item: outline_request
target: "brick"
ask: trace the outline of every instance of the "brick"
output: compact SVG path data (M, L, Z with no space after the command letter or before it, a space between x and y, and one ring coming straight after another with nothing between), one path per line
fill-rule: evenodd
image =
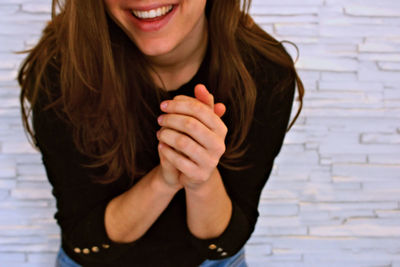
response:
M7 267L30 267L33 265L29 263L16 263L18 264L11 263L7 263ZM47 267L49 266L48 263L35 263L34 267Z
M389 238L385 237L379 238L372 238L366 237L362 238L354 237L339 237L331 236L323 238L323 237L314 236L292 237L286 236L284 237L263 237L266 243L274 244L275 247L290 247L293 249L307 254L311 252L329 252L335 254L348 250L352 250L357 248L369 251L372 249L387 248L391 247L394 248L400 248L400 239L396 238Z
M28 262L33 263L43 263L47 264L52 265L56 262L57 254L58 253L28 253L27 258L28 256Z
M342 223L344 223L344 220L350 218L350 219L354 217L374 218L376 217L375 212L375 210L359 209L347 209L345 210L333 210L329 211L329 218L331 219L338 220Z
M399 153L395 153L389 154L390 153L380 154L372 154L368 155L368 162L374 164L391 164L395 165L396 164L400 165L400 151Z
M282 261L298 261L302 260L302 255L299 253L294 252L296 251L292 251L289 249L285 249L273 248L272 254L271 255L267 255L266 259L266 263L267 262L273 261L271 262L277 261L281 262Z
M30 201L22 200L14 200L8 199L10 200L7 200L0 202L0 208L13 208L11 207L18 208L22 208L41 207L48 207L49 205L47 201L34 201L28 200Z
M357 79L357 75L355 73L341 72L332 72L324 71L322 72L321 73L321 81L338 82L344 82L342 81L349 82L353 82L352 84L356 85L357 87L358 83L354 81L358 80ZM341 83L344 85L347 83ZM335 90L336 88L337 84L336 86L335 84ZM321 82L318 83L321 84Z
M15 187L16 183L15 179L0 179L0 189L10 189Z
M293 190L275 189L271 189L271 185L272 184L268 183L268 188L265 189L267 190L263 190L261 196L261 201L265 200L278 199L297 199L298 197L298 193L291 191Z
M0 263L5 264L6 262L9 263L21 263L26 261L26 258L24 253L0 253Z
M26 3L22 5L22 10L23 12L36 13L40 13L51 14L51 5L47 4L49 3L43 4L36 4L30 3Z
M370 6L368 5L348 5L350 6L345 6L344 11L345 15L357 16L378 17L400 17L400 13L398 9L390 7L383 7L379 5Z
M319 125L323 124L327 125L328 130L333 132L336 130L341 132L337 133L344 135L342 137L349 135L354 135L354 139L358 137L353 133L362 132L392 133L396 131L397 126L400 122L400 119L392 119L388 118L374 119L372 124L371 122L371 118L341 118L337 117L327 118L316 118L307 118L307 124L312 125ZM346 154L342 154L342 156L347 155L350 157L355 156L350 153ZM330 135L323 134L328 138L330 138ZM336 133L334 133L334 137L339 137L335 135Z
M357 56L357 45L355 44L341 44L329 43L329 42L323 45L319 44L303 44L299 45L299 49L301 52L301 54L305 54L309 56L313 55L318 56L330 55L334 56L343 57L353 57Z
M18 175L45 175L46 173L43 165L41 164L24 164L22 165L18 165L17 169L18 171Z
M32 32L41 33L42 29L45 25L43 22L36 22L24 23L18 22L20 23L16 23L5 25L0 24L0 35L26 35L34 33Z
M262 6L279 6L283 7L290 6L294 6L298 5L298 1L296 0L283 0L279 1L269 0L253 0L252 2L255 7ZM324 4L324 1L322 0L305 0L300 4L303 6L319 6Z
M32 221L23 222L21 221L12 221L8 224L3 223L5 222L0 222L0 229L2 232L2 236L7 236L11 237L20 236L18 237L24 236L28 236L28 237L37 235L38 236L42 236L43 239L47 240L49 236L58 237L60 233L60 229L53 219L50 223L40 223L37 221L34 222L34 225L32 225Z
M333 175L338 176L343 176L350 177L354 181L392 181L398 179L399 176L400 166L392 165L386 165L385 168L382 168L382 165L373 164L334 164L332 167L332 171Z
M287 216L296 215L298 212L298 205L294 204L274 204L260 203L259 208L259 212L264 216Z
M17 75L17 71L15 70L0 70L0 82L5 81L12 81L16 79Z
M375 210L375 214L376 213L378 217L383 218L400 218L400 210Z
M397 53L361 53L359 54L358 55L358 59L361 61L380 61L399 62L400 60L400 55Z
M11 159L2 159L0 162L0 179L3 178L15 177L16 175L16 164L15 160Z
M380 39L380 42L368 42L359 44L358 48L360 52L389 52L387 53L393 52L391 53L399 52L400 50L400 45L394 44L387 41L386 42L382 42Z
M263 244L253 243L252 244L250 240L246 243L245 248L246 258L249 254L250 258L252 254L259 255L270 255L272 252L272 246L268 244Z
M11 190L11 196L16 199L52 199L54 198L50 190L46 189L32 189L27 188L23 189L15 189Z
M400 226L386 226L370 224L366 224L362 225L347 225L325 226L310 226L310 235L317 236L347 236L370 237L400 237Z
M312 70L335 71L357 71L358 67L357 61L352 59L340 59L324 57L310 57L304 56L300 58L300 59L297 65L298 68L305 70Z
M275 33L282 36L288 36L286 35L295 36L317 36L318 34L318 29L317 25L313 24L305 23L291 23L293 24L285 23L276 23L274 29L275 29Z
M352 25L349 23L345 24L333 25L328 25L322 24L319 29L320 35L328 37L334 36L351 37L364 37L372 35L378 37L394 37L398 36L399 31L398 26L384 25Z
M258 226L254 232L254 235L258 235L265 236L263 235L272 236L284 236L288 235L293 236L297 235L298 236L306 235L307 233L307 227L305 226L287 227L283 226L277 227L265 227L261 225L259 226Z
M310 212L312 211L316 212L325 211L359 210L364 210L387 209L395 209L399 207L395 201L384 201L380 202L368 201L363 202L343 202L345 203L336 202L338 203L332 202L321 203L317 202L300 202L300 212L306 211Z
M400 71L400 63L386 62L378 62L378 65L380 70L395 71Z
M318 89L323 91L328 90L339 91L342 93L350 91L362 92L369 91L375 91L382 92L384 87L383 84L384 83L370 82L351 81L347 80L343 81L341 80L338 80L334 81L320 81L318 84Z
M304 257L304 261L307 265L310 262L317 263L321 266L390 266L392 261L388 260L389 253L371 253L367 251L360 252L356 251L347 251L340 254L340 258L336 255L332 255L332 253L310 253ZM377 254L376 258L370 254Z
M44 241L43 243L33 244L28 244L24 245L20 244L14 244L0 245L0 252L7 252L11 251L20 252L58 252L59 248L59 240L55 240L50 242L45 240ZM48 266L48 264L46 265L41 265L44 266ZM34 265L37 266L39 265Z
M302 111L302 115L308 118L316 117L321 118L331 117L340 118L357 118L361 117L363 118L367 117L376 118L381 118L385 117L385 111L381 109L371 109L361 108L355 109L333 108L313 108L303 107Z
M366 155L358 154L332 154L334 155L330 155L332 159L332 163L367 163L367 157Z
M400 146L396 145L382 144L354 144L351 139L343 141L345 142L341 143L322 143L319 147L319 152L325 154L332 154L339 153L337 154L349 153L357 154L380 153L395 153L400 150ZM335 134L338 135L340 134Z
M350 191L322 190L316 194L304 194L301 196L301 200L308 201L322 201L320 202L333 201L354 202L361 201L359 202L368 201L394 201L398 200L399 190L382 190L363 192L365 191L355 191L357 190Z
M2 97L4 98L0 99L0 106L4 108L11 108L18 107L20 106L19 101L19 99L14 97Z
M372 144L400 144L400 135L392 134L361 134L361 143Z
M37 182L42 181L47 181L47 175L21 175L17 176L18 181L33 181Z
M288 6L283 9L281 7L271 6L262 5L258 5L256 8L252 7L249 12L253 15L262 15L267 13L269 15L280 15L278 16L287 15L311 15L318 14L318 8L316 7L301 7L297 6L293 7Z
M358 75L358 76L361 81L370 81L374 82L379 81L387 81L396 82L400 81L400 77L397 72L393 71L383 71L379 70L375 63L371 62L363 61L359 68Z
M20 207L16 208L14 207L6 208L8 207L3 207L0 211L0 221L4 222L4 221L8 222L12 221L15 223L20 221L24 221L39 220L46 218L52 218L55 211L53 208L45 207L25 207L27 208Z

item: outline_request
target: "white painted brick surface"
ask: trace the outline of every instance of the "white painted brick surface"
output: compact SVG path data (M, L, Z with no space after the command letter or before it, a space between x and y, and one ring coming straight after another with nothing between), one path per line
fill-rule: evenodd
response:
M261 197L260 218L254 233L246 246L247 260L251 267L318 266L330 267L383 266L400 267L400 18L400 2L396 0L253 0L252 14L257 22L279 40L291 40L297 44L301 52L297 67L306 87L303 111L296 124L286 136L285 144L276 160L272 175ZM18 100L19 90L15 79L18 67L23 57L12 52L32 47L40 36L41 30L50 16L50 0L1 0L0 8L0 266L53 266L60 240L58 227L53 218L55 203L42 164L40 154L29 145L22 130ZM285 43L294 59L297 51ZM297 103L293 108L292 119L297 109Z

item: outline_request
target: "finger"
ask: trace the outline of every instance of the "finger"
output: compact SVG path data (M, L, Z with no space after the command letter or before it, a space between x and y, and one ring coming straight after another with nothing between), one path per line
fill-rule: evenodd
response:
M216 114L220 117L221 117L225 114L226 110L226 106L222 103L218 103L214 105L214 110L215 114Z
M174 130L168 128L164 128L160 131L159 138L160 141L167 144L172 148L176 150L181 153L198 166L208 166L210 159L210 155L206 149L205 149L196 142L193 139L186 135L178 132Z
M168 146L167 144L160 141L158 146L157 146L160 159L160 162L163 166L168 172L173 172L175 168L165 157L161 152L161 146L166 147L164 146Z
M222 103L217 103L215 104L214 105L214 111L217 116L222 117L226 111L226 108L224 104ZM173 98L175 100L184 100L189 101L194 98L184 95L178 95Z
M190 159L184 155L178 152L171 147L169 146L162 146L162 148L160 148L160 152L163 156L168 161L177 169L181 172L185 174L189 173L193 173L197 171L198 171L198 166Z
M190 116L179 114L164 114L159 117L158 122L160 126L176 130L185 134L189 136L207 150L218 152L214 150L219 147L219 142L218 142L220 138L217 134L213 132L202 123L198 120Z
M212 94L210 94L205 86L201 84L199 84L195 86L194 91L195 98L202 102L208 106L213 110L214 110L214 98Z
M169 114L174 113L191 116L199 120L212 131L216 133L219 136L225 136L226 132L227 132L227 128L222 120L207 106L203 103L197 100L192 98L192 101L172 100L163 101L160 106L161 110ZM165 102L167 105L165 108L163 105Z

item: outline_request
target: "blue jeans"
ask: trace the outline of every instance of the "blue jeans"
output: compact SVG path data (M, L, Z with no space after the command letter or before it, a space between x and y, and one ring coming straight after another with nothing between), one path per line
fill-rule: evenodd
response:
M248 267L248 266L245 260L245 253L244 246L238 253L228 258L220 260L206 260L198 267ZM57 256L56 263L55 267L83 267L77 263L73 260L66 254L62 248L61 247Z

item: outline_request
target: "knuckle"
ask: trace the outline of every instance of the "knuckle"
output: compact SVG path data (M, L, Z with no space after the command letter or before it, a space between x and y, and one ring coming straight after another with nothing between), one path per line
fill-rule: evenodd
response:
M222 156L225 152L226 148L225 144L221 144L216 146L216 150L215 150L218 155Z
M181 135L176 138L176 145L178 149L184 149L188 146L189 142L189 141L186 136Z
M194 103L192 107L193 111L197 113L201 113L203 109L203 105L199 102L195 102L197 103Z
M226 149L226 145L224 144L222 144L220 149L222 150L220 150L221 154L225 153Z
M225 137L226 136L228 132L228 128L225 124L223 127L223 132Z
M197 126L196 128L196 123L194 119L192 118L188 118L184 119L184 128L190 130L196 130Z
M188 100L188 96L182 95L178 95L174 97L173 100L186 100L187 101Z
M160 140L164 138L165 133L165 129L162 127L159 131L159 136Z
M214 167L218 165L219 163L219 158L214 158L213 163L212 167L213 166Z

